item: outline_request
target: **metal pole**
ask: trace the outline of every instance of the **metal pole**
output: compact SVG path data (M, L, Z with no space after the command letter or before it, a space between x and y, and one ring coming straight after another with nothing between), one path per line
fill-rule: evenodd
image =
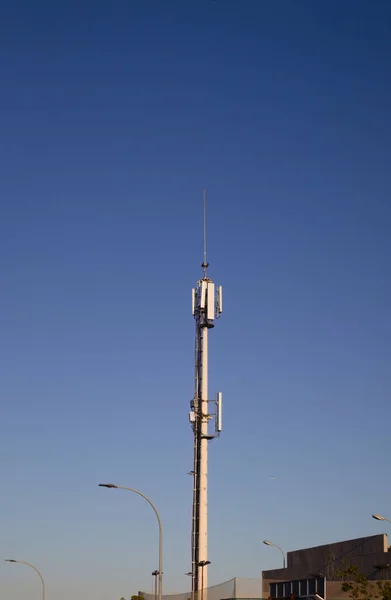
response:
M6 559L6 562L10 562L24 564L32 568L39 576L41 580L42 586L42 600L45 600L45 583L42 575L38 569L38 568L31 564L25 561L17 560Z
M162 584L163 562L163 549L162 544L163 536L162 525L160 517L158 512L155 506L149 498L144 494L138 490L133 488L111 484L99 484L100 487L107 487L112 488L121 489L133 492L139 495L147 501L150 505L154 511L158 521L159 531L159 583L158 594L159 600L162 600Z
M204 594L204 565L202 565L201 570L202 568L201 586L202 584L201 591L201 600L203 600Z
M283 567L285 570L286 566L286 561L285 554L281 547L275 544L274 545L275 547L279 549L282 555L283 559Z
M153 595L153 592L155 596L155 600L157 600L157 580L158 570L154 570L152 573L153 578L152 593Z
M208 327L202 327L202 363L201 386L201 438L200 443L201 447L200 460L200 468L199 479L200 483L199 498L199 562L208 561L208 438L208 374ZM207 581L208 573L204 573L204 567L203 565L201 576L207 587ZM202 593L202 600L203 600L203 591Z

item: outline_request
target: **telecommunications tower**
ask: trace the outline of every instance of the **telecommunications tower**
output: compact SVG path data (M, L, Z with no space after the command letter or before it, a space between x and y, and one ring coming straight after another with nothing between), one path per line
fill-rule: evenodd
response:
M206 193L204 189L204 259L202 264L203 276L197 283L196 288L192 290L192 312L195 319L196 328L195 335L195 386L194 397L190 403L189 419L194 433L194 461L192 474L193 478L192 548L192 599L197 600L198 592L207 587L208 583L207 568L208 562L208 442L221 434L222 426L222 395L220 391L212 401L208 396L208 331L214 327L214 321L222 314L222 286L217 287L207 275L208 266L206 252ZM210 431L209 423L214 419L214 432Z

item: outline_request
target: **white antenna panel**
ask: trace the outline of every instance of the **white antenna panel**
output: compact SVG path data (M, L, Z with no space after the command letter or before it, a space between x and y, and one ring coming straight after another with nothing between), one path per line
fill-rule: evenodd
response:
M194 317L195 311L195 299L196 291L193 287L192 292L192 314Z
M215 316L215 284L208 281L207 286L208 291L207 298L207 319L209 320L213 320Z
M222 312L223 303L222 286L218 286L217 291L217 303L218 313L221 314Z
M217 411L216 412L216 431L221 433L222 429L222 393L218 392L216 396Z
M200 307L202 309L204 309L206 304L206 298L207 286L207 282L203 281L201 283L201 288Z

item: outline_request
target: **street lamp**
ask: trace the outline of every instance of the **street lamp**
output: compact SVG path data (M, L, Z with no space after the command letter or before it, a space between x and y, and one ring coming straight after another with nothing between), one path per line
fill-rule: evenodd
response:
M157 595L158 597L157 590L157 577L159 574L159 570L154 570L152 573L152 575L154 578L155 579L154 586L155 600L157 600Z
M204 592L204 567L210 564L211 564L211 562L207 560L201 560L203 561L199 561L197 564L198 567L201 567L201 600L203 600Z
M193 584L193 579L194 575L192 571L191 573L190 571L186 573L185 574L185 575L191 577L192 579L191 585L190 600L193 600L194 595Z
M264 540L263 543L268 546L272 546L278 548L280 551L283 557L283 567L285 570L286 566L286 563L285 554L281 547L267 540Z
M154 511L158 521L159 531L159 567L158 571L159 583L159 587L158 594L159 600L162 600L162 586L163 562L162 539L162 525L160 517L158 512L155 506L149 498L141 492L133 488L121 486L113 484L99 484L99 487L105 487L111 489L121 489L133 492L139 495L147 501L150 505Z
M387 518L377 514L373 514L372 517L373 518L376 520L382 521L386 521L390 523L391 523L391 520Z
M41 573L40 572L35 566L25 561L10 559L5 559L5 562L16 563L23 564L28 566L35 570L36 572L39 576L41 580L42 586L42 600L45 600L45 585L44 580Z

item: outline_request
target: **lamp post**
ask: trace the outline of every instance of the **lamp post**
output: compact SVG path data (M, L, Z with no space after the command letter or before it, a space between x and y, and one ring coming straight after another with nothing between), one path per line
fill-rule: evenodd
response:
M391 520L387 518L377 514L373 514L372 517L373 518L376 520L382 521L386 521L390 523L391 523Z
M155 600L157 600L158 595L157 578L159 574L159 570L156 570L152 572L152 576L154 577L154 588Z
M160 517L158 512L155 506L149 498L141 492L133 488L121 486L113 484L99 484L99 487L105 487L111 489L121 489L133 492L139 495L147 501L150 505L154 511L158 521L159 531L159 566L158 573L159 583L158 596L159 600L162 600L162 576L163 572L162 570L163 564L162 535L162 525Z
M42 586L42 600L45 600L45 585L44 580L41 573L40 572L35 566L25 561L10 559L5 559L5 562L16 563L23 564L28 566L35 570L39 576L41 580Z
M190 596L190 600L194 600L193 583L193 581L194 573L189 571L190 572L185 573L185 575L191 577L191 587Z
M204 594L204 567L210 564L211 564L211 562L207 560L201 560L203 561L199 561L197 565L199 567L201 567L201 600L203 600Z
M283 566L284 570L286 567L286 563L285 554L281 547L267 540L264 540L263 543L268 546L272 546L278 548L280 551L282 555L283 559Z

